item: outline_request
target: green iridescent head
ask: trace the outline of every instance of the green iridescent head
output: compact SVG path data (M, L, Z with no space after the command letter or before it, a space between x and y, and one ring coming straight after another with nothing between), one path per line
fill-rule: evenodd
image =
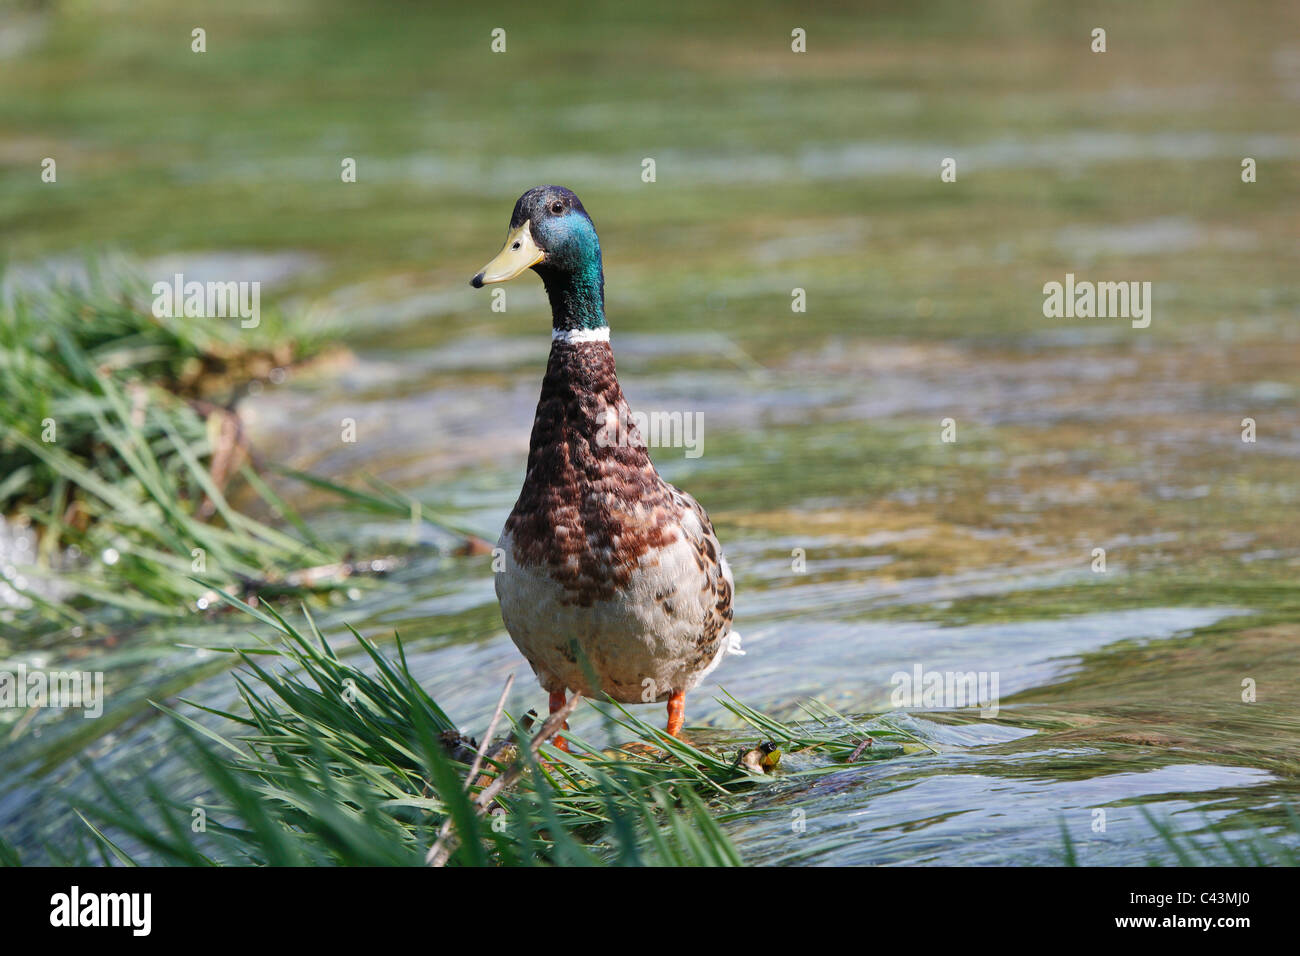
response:
M600 246L594 224L576 194L564 187L548 185L532 188L523 194L515 205L506 242L501 252L470 280L474 287L506 281L531 268L542 278L551 303L554 329L600 328L606 325L603 309L603 269Z

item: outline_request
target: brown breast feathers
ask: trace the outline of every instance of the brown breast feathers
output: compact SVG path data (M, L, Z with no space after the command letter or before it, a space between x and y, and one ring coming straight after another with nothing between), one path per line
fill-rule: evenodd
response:
M552 348L532 430L527 474L520 496L504 527L513 539L516 560L525 565L547 565L551 574L582 607L610 597L627 582L641 555L670 543L676 537L676 503L670 487L658 476L635 428L629 423L628 408L617 379L611 346L604 342L571 344L556 342Z

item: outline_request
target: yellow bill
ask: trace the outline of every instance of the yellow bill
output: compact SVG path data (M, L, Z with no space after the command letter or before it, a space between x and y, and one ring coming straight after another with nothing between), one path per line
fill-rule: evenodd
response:
M510 280L544 259L545 253L534 241L530 229L530 221L526 221L517 228L511 231L501 252L495 257L476 275L471 280L471 285L477 289L486 284L502 282Z

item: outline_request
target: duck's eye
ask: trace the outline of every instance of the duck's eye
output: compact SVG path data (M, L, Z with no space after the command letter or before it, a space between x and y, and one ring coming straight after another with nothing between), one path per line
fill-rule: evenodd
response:
M562 201L556 200L550 205L550 212L555 215L561 215L564 211L564 205Z

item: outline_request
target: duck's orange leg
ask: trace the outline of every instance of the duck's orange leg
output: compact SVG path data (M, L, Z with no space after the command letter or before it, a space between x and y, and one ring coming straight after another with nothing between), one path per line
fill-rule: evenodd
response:
M667 709L668 717L666 731L671 736L680 738L684 723L685 691L676 691L670 697L667 703Z
M562 709L566 703L566 696L564 691L549 694L549 713L553 714ZM565 738L557 734L553 739L553 743L558 749L567 753L570 752L567 742ZM569 729L567 722L561 724L561 729L565 730Z

